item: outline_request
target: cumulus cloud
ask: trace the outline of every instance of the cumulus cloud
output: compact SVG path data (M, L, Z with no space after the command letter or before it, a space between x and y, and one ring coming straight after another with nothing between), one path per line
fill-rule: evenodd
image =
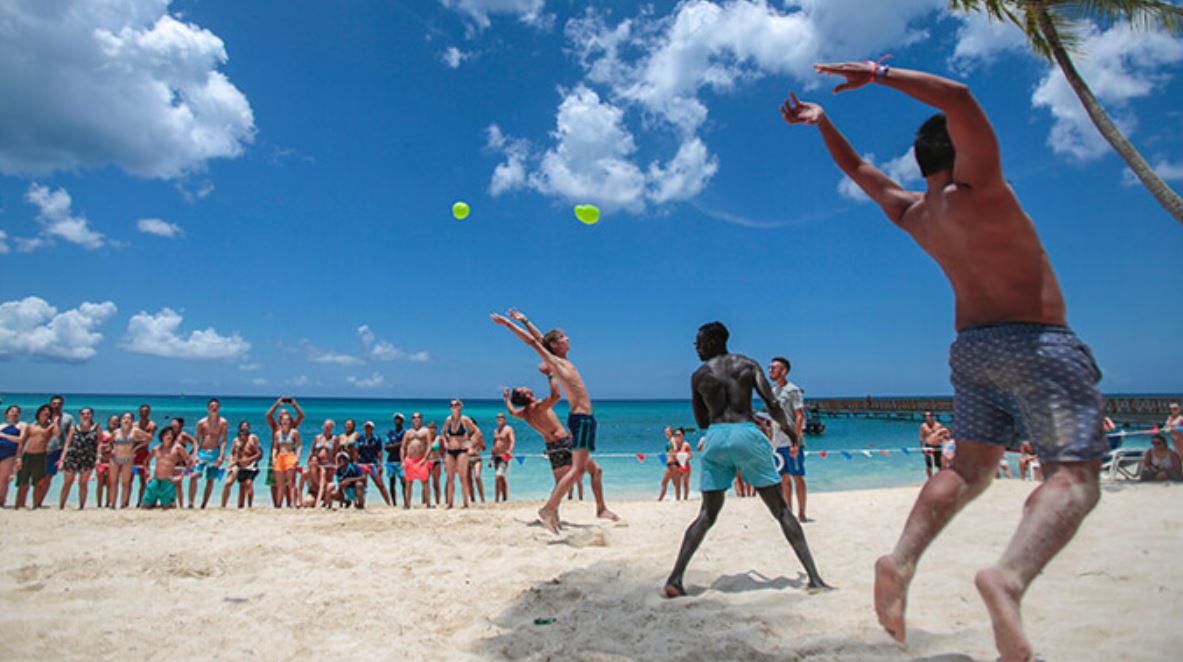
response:
M915 158L914 149L910 147L906 152L883 163L877 163L874 153L865 154L863 158L877 167L888 176L905 188L924 180ZM853 180L844 176L837 187L839 193L843 196L856 201L869 202L869 198Z
M61 312L41 298L31 296L20 300L9 301L0 304L0 357L25 355L40 359L68 362L83 362L95 356L97 347L103 336L95 330L116 313L116 305L109 301L98 303L87 302L74 309Z
M363 324L356 331L358 337L366 351L367 356L374 361L389 361L404 360L412 362L426 362L430 360L430 355L427 351L409 352L397 347L391 343L377 338L368 325Z
M481 29L488 28L491 24L490 16L499 14L513 16L524 23L541 27L548 25L549 19L543 12L545 0L441 0L443 5L465 16L471 20Z
M515 145L517 150L501 149L506 159L495 168L489 191L496 194L522 187L569 201L592 202L608 209L642 210L646 205L691 199L703 190L720 167L700 133L707 124L709 108L701 93L726 94L748 81L771 75L796 77L805 86L817 85L811 64L834 57L869 56L922 39L926 34L911 27L915 21L944 7L943 0L797 0L782 10L763 0L692 0L678 4L669 15L659 16L645 8L640 15L612 24L594 9L568 22L565 33L572 52L585 71L584 80L562 94L549 148L525 151L498 131L504 146ZM678 146L673 156L641 166L635 138L626 115L636 112L645 127L671 133Z
M1117 24L1103 31L1091 26L1081 30L1080 52L1075 59L1079 71L1121 130L1128 135L1137 125L1136 117L1127 105L1131 100L1149 96L1161 90L1170 76L1170 67L1183 60L1183 41L1160 31L1135 31L1123 24ZM1049 66L1046 74L1031 96L1035 108L1046 108L1052 115L1054 122L1047 142L1055 153L1080 161L1094 160L1109 152L1109 145L1098 132L1058 67Z
M192 331L186 338L177 332L183 321L182 316L169 308L164 308L154 315L142 310L128 321L127 333L123 348L129 352L167 358L198 360L240 360L246 356L252 346L237 333L229 336L222 336L213 327Z
M949 60L950 66L962 73L968 73L978 66L991 64L1002 55L1009 52L1032 53L1023 31L1009 22L992 20L985 13L957 14L961 22L957 35L957 43Z
M177 238L183 236L183 230L179 225L155 218L147 218L138 220L137 227L140 232L166 238Z
M10 248L8 246L6 242L8 236L6 232L0 229L0 254L5 254L10 252Z
M1153 167L1153 168L1160 178L1167 181L1183 181L1183 162L1173 162L1165 160L1158 160ZM1129 168L1123 169L1122 181L1122 185L1128 187L1139 186L1141 183L1133 172Z
M61 239L91 250L101 248L106 241L103 234L92 229L86 217L80 214L76 215L72 212L72 200L65 188L59 188L52 191L47 187L33 182L25 193L25 200L38 208L37 221L40 227L40 235L33 238L14 238L21 252L27 252L51 245L55 239Z
M223 41L211 31L168 14L170 0L123 0L119 2L10 0L0 6L0 173L22 176L113 165L138 177L172 179L203 170L208 159L238 157L255 134L254 119L248 100L218 68L229 59Z
M384 384L384 376L377 372L373 372L369 377L363 377L347 376L346 381L355 387L361 389L371 389L379 387Z
M448 68L456 69L461 65L464 60L470 58L471 54L463 52L458 47L450 46L441 55L441 59Z

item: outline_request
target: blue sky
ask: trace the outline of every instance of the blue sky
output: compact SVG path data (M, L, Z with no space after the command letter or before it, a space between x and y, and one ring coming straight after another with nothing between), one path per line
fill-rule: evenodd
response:
M808 395L948 394L946 349L953 336L951 291L936 266L870 204L851 195L814 129L784 126L776 108L790 89L822 104L859 150L915 186L907 151L914 128L934 111L886 88L835 95L808 70L810 62L892 56L892 63L966 79L996 125L1008 178L1037 225L1067 295L1070 322L1096 354L1111 393L1178 390L1179 264L1183 233L1090 130L1057 73L1028 54L1014 29L948 15L939 0L657 3L639 12L633 3L508 0L325 3L137 0L53 3L19 0L0 7L0 22L18 26L0 45L0 391L280 394L382 397L496 397L503 385L541 382L531 351L488 321L488 313L516 305L545 327L562 325L573 339L573 356L597 397L684 397L696 359L691 346L697 325L717 318L731 327L733 349L761 359L786 354ZM1177 187L1183 182L1182 39L1082 24L1082 71L1146 157ZM599 204L603 220L590 228L575 220L571 206ZM449 212L457 199L469 202L473 215L459 223Z

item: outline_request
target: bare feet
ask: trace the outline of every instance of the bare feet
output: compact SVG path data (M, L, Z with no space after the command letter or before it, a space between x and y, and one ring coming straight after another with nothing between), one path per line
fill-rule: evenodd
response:
M560 522L557 511L550 511L545 508L538 510L539 518L546 529L553 534L559 534L560 530Z
M619 521L619 517L617 515L606 508L603 508L597 512L597 517L602 519L606 519L612 521Z
M875 607L879 622L895 640L902 643L906 641L905 615L907 591L911 576L902 572L890 554L877 559L875 567L875 585L874 589Z
M979 571L975 577L975 584L987 608L992 620L996 646L1004 662L1033 660L1032 649L1024 634L1021 623L1020 604L1022 589L1006 579L1005 574L999 568L991 567Z
M685 590L680 582L673 582L671 581L666 584L663 590L664 596L667 598L675 598L685 596L686 594Z

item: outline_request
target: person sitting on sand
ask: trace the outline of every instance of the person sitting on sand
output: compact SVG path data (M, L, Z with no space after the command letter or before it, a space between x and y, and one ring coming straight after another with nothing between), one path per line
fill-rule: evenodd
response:
M1183 480L1183 467L1180 456L1177 452L1167 446L1167 436L1161 433L1151 436L1151 448L1144 454L1139 479L1143 481L1178 481Z
M365 493L367 477L364 471L355 463L350 461L349 455L345 452L339 452L336 458L337 499L347 508L353 506L360 510L365 508Z
M1067 326L1065 299L1037 230L1004 176L998 140L988 118L966 85L927 73L888 67L872 61L814 66L818 73L846 79L834 91L854 90L877 82L942 111L926 120L917 132L913 150L927 191L908 191L861 156L846 140L817 104L799 102L792 93L781 109L786 123L816 125L836 165L884 210L885 215L936 261L954 290L957 337L950 350L957 456L951 470L938 472L921 491L894 550L876 561L874 601L880 625L900 643L906 640L905 612L908 588L922 554L955 515L990 485L1002 455L1025 429L1046 468L1046 480L1028 496L1016 533L997 563L978 572L974 581L991 617L996 647L1004 660L1028 660L1034 651L1022 628L1020 602L1032 581L1069 541L1100 498L1099 469L1109 449L1102 426L1105 402L1097 384L1102 377L1089 349Z
M166 509L174 508L178 491L177 486L173 481L173 477L177 470L190 464L191 460L189 455L179 443L175 443L176 433L172 426L166 426L160 430L160 444L150 455L156 461L152 480L147 484L141 508L148 509L159 507Z
M405 476L404 485L404 509L411 508L414 483L419 483L421 487L423 505L431 509L429 481L431 477L431 470L429 456L429 450L435 432L423 426L423 418L421 413L413 412L411 418L411 428L405 431L400 448L402 465Z
M494 443L492 451L492 464L495 474L495 503L502 501L508 502L508 480L511 462L515 451L516 439L514 428L506 424L506 414L500 411L496 416L496 427L494 431Z
M699 515L686 531L675 565L664 587L664 594L671 598L686 595L682 577L688 564L723 507L725 491L737 469L743 471L775 519L807 573L809 587L813 589L829 588L819 575L800 524L785 503L771 445L753 422L751 394L754 389L765 403L768 412L795 444L799 443L796 429L776 398L759 364L746 356L729 353L727 346L729 332L719 321L700 326L695 343L697 353L703 364L692 376L692 406L698 428L706 430L707 442L700 458L702 505Z

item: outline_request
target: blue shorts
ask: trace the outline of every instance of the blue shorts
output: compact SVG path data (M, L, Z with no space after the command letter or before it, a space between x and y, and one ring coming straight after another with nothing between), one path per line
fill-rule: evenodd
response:
M209 450L197 450L198 462L194 470L204 474L207 481L214 481L219 479L220 475L219 469L216 465L219 453L218 450L211 449Z
M706 442L701 456L700 491L724 491L732 485L738 471L746 482L757 488L780 484L772 449L766 437L753 422L711 424L706 433Z
M47 461L47 475L52 478L58 473L58 463L62 456L64 448L48 452Z
M778 474L782 476L787 475L805 477L805 454L804 449L799 449L795 457L790 454L790 447L782 447L774 449L780 459L776 461Z
M1030 440L1041 461L1047 463L1099 460L1110 450L1102 426L1105 402L1096 385L1102 377L1089 350L1066 326L1016 323L971 328L961 331L949 350L954 396L953 438L1017 448L1021 440Z
M597 425L596 420L592 414L570 414L567 423L571 433L573 450L587 450L591 452L595 452L595 445Z

